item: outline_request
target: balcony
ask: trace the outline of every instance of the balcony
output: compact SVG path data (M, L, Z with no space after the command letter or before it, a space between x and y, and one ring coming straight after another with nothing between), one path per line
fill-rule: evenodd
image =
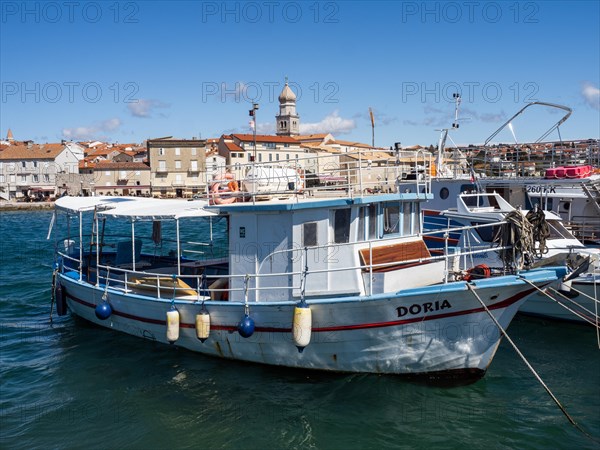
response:
M156 169L156 173L168 173L168 169L165 167L159 167Z
M189 169L188 167L188 173L192 174L199 173L201 169L197 168L190 167Z

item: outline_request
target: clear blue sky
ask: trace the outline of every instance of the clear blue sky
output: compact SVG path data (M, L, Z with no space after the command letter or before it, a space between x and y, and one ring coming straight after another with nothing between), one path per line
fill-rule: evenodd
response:
M375 111L377 145L388 146L400 140L404 145L436 143L438 128L452 124L454 109L451 96L458 89L462 91L461 128L451 135L456 143L479 143L528 101L539 100L567 105L575 111L561 129L563 138L598 138L600 134L600 9L598 1L474 2L288 2L284 1L230 2L213 1L197 2L37 2L3 1L0 29L0 72L2 84L0 131L3 138L10 127L16 138L52 143L61 139L105 139L125 143L166 135L216 137L230 131L249 132L248 111L254 98L261 106L258 115L259 131L271 132L278 107L277 97L287 76L299 97L297 107L304 133L330 131L340 139L370 142L369 106ZM541 109L513 123L518 141L534 140L561 117L555 112ZM514 139L505 133L498 138L505 143Z

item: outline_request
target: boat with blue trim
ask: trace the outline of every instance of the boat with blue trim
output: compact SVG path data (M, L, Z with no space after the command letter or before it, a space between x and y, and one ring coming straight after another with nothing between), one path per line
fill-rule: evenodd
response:
M525 220L529 219L537 230L533 235L542 237L532 249L530 263L533 266L559 262L563 264L583 258L590 258L587 271L565 283L561 284L560 289L550 295L546 292L533 295L520 308L521 313L552 319L585 323L598 327L600 323L599 309L600 279L600 248L588 248L571 234L556 213L535 207L530 210L517 209L506 201L496 192L489 193L476 192L459 194L456 200L456 207L439 212L429 211L424 216L425 241L432 253L443 252L445 246L453 246L460 249L479 250L471 256L460 259L460 270L470 272L476 267L485 267L491 270L504 271L504 265L500 252L496 250L498 233L498 229L509 214L520 213ZM481 227L484 223L492 226Z
M284 183L279 192L233 192L240 198L228 204L211 202L209 190L205 199L190 201L119 197L63 197L56 202L57 223L66 223L67 234L57 238L54 297L60 315L69 312L104 327L154 341L170 344L208 355L249 362L328 371L394 374L410 377L476 379L484 375L503 336L491 316L505 329L526 299L537 290L558 282L566 273L566 267L547 267L470 281L455 279L454 270L462 254L453 252L432 256L423 239L421 205L432 197L424 183L425 191L374 193L362 184L362 163L372 164L359 154L346 174L334 174L347 180L346 186L299 188L297 183Z

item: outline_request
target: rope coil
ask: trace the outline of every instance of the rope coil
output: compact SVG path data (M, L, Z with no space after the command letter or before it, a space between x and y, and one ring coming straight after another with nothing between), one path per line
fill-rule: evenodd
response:
M525 267L531 265L533 262L535 251L532 226L526 218L518 209L507 214L504 219L505 223L499 228L494 237L494 243L498 243L499 247L510 247L499 250L499 255L507 269L521 270Z
M525 217L520 210L515 210L508 213L504 219L505 223L497 230L493 240L500 247L510 247L499 250L499 255L507 269L512 269L518 271L530 266L536 258L542 258L548 251L546 241L550 235L549 225L545 218L544 211L536 207L529 211Z
M537 204L536 207L527 213L526 218L532 226L532 236L534 243L538 241L538 246L533 249L534 254L537 258L541 258L548 253L548 248L545 241L550 237L550 231L548 222L546 220L544 211L537 207Z

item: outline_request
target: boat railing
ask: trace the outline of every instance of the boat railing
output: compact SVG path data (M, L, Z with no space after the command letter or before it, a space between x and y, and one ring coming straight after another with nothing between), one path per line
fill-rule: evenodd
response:
M369 262L364 264L315 268L310 266L308 272L313 275L332 272L357 271L369 274L372 280L374 272L399 266L444 261L444 280L448 281L449 277L455 269L452 263L456 258L467 257L491 251L497 251L510 247L490 247L471 249L452 249L448 242L450 233L471 229L496 226L505 222L494 223L457 227L423 233L419 236L444 234L444 251L442 255L438 255L378 263L373 263L373 252L376 248L398 240L392 236L373 241L367 240L349 243L334 243L308 248L296 248L273 251L263 259L256 274L178 274L178 265L174 261L169 272L155 272L151 269L123 267L118 267L108 264L97 264L93 269L93 277L88 273L84 273L84 263L78 257L62 251L56 252L64 260L60 270L78 272L80 280L86 279L97 286L106 285L113 289L128 293L138 288L145 291L141 294L165 299L182 298L197 300L218 299L225 297L242 299L249 292L255 292L255 300L260 299L260 292L285 289L293 291L300 289L300 279L308 274L303 265L310 251L327 251L332 248L348 246L355 250L369 249ZM300 253L302 261L299 269L285 272L265 271L265 265L280 255L297 260ZM269 286L260 282L274 277L288 277L291 281L288 286ZM237 288L231 287L233 280L240 280L248 277L252 282L244 287ZM369 283L367 295L373 295L373 285Z
M598 230L600 230L600 217L596 216L591 216L573 215L570 220L565 222L564 224L578 240L583 242L590 241L600 241L600 235Z
M409 151L365 148L348 151L307 153L294 159L275 161L238 162L218 168L214 173L206 173L204 198L209 199L216 194L215 183L224 184L234 178L238 183L238 189L227 193L227 197L236 197L254 201L262 199L267 196L277 197L326 196L330 195L351 197L357 194L364 194L384 192L403 192L407 189L420 194L430 192L432 154L425 150Z
M284 289L290 291L299 290L301 285L275 286L264 286L257 282L253 288L252 283L245 287L233 288L227 286L235 279L244 279L257 280L273 277L302 277L308 274L315 275L326 273L352 271L369 271L371 278L374 271L398 266L399 262L403 265L421 264L431 262L446 261L446 271L450 272L449 259L489 252L489 248L475 250L461 251L450 254L373 264L363 264L354 266L313 269L308 272L301 270L276 273L223 275L170 275L120 268L116 268L109 266L99 266L106 274L98 273L96 286L103 286L109 285L111 289L131 294L134 281L143 276L145 282L135 283L135 287L155 292L151 297L166 299L183 299L198 301L214 299L220 299L225 293L228 298L238 297L238 302L242 302L244 295L250 292L256 292L255 301L259 301L261 291L280 291ZM195 279L195 288L177 285L176 280L187 282ZM211 287L212 282L227 280L226 287ZM511 247L493 247L494 252ZM372 284L370 284L368 295L373 295ZM370 246L368 251L372 252L374 247ZM448 273L444 276L448 281Z

